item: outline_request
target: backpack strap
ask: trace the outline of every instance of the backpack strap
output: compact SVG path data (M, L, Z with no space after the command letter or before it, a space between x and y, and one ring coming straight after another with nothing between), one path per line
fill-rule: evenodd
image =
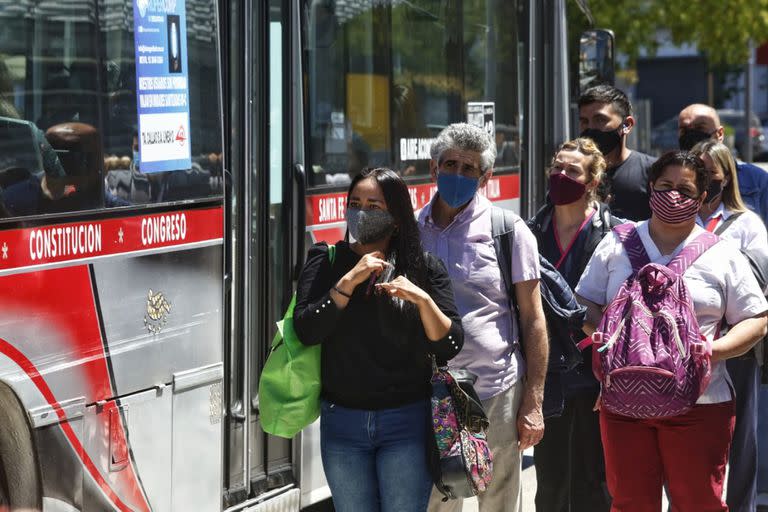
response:
M716 235L707 231L703 231L692 241L685 246L682 251L666 266L679 275L683 275L684 273L696 259L719 241L719 237Z
M734 223L743 212L737 212L732 214L729 218L723 221L717 228L714 232L715 235L721 235L730 225Z
M498 264L504 282L511 311L515 316L518 327L518 340L513 346L513 350L517 350L520 343L521 334L519 316L511 270L512 258L512 249L514 238L514 224L517 216L514 212L495 206L491 206L491 226L492 236Z
M512 256L512 246L514 239L514 225L516 215L512 211L503 209L496 206L491 206L491 230L498 263L510 302L516 309L514 289L511 272Z
M633 274L635 274L644 266L651 261L646 251L639 234L634 224L630 223L625 223L614 227L613 231L622 243L631 263Z

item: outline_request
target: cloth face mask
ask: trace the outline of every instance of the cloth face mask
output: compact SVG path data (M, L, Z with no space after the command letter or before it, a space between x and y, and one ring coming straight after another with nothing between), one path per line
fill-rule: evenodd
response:
M363 210L359 208L348 208L346 214L347 227L350 235L354 240L364 245L380 241L392 233L395 227L395 222L393 216L388 212L380 209L372 210Z
M660 191L652 188L649 202L651 210L662 221L669 224L679 224L690 220L697 215L700 205L698 200L686 196L674 189Z
M448 174L438 170L437 185L438 191L443 201L453 208L458 208L469 202L475 194L479 185L479 178L471 178L456 174Z
M682 150L690 151L696 144L702 141L710 139L714 132L710 133L701 130L691 129L686 129L679 137L679 148Z
M549 196L553 204L558 205L565 205L575 202L583 196L586 190L586 185L572 178L561 172L556 174L550 174L549 179Z
M724 189L724 184L723 180L712 180L708 189L706 202L711 203L717 199L722 193Z
M588 129L581 132L580 137L585 137L593 140L603 155L607 155L617 147L621 142L622 137L619 133L619 131L624 125L622 124L617 130L603 131L596 129Z

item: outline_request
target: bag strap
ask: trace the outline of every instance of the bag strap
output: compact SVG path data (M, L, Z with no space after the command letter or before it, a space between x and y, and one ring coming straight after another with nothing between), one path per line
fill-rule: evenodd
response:
M633 274L635 274L644 266L651 261L646 251L639 234L634 224L630 223L625 223L614 227L613 231L622 243L631 263Z
M512 254L512 247L514 239L514 230L515 216L514 212L495 206L491 206L491 219L492 235L498 263L510 303L516 308L514 289L511 272Z
M716 235L707 231L703 231L692 241L686 245L683 249L667 266L679 275L683 275L684 273L696 259L719 241L719 237Z
M514 226L517 216L514 212L495 206L491 206L491 220L492 236L497 259L500 270L507 294L510 310L515 317L518 327L518 340L512 344L514 352L520 346L521 335L519 315L511 269L515 228Z
M332 265L333 265L335 261L336 251L336 246L334 245L328 245L328 258L331 264Z
M714 232L715 235L720 235L732 224L737 220L739 216L740 216L745 212L737 212L732 214L729 218L723 221Z

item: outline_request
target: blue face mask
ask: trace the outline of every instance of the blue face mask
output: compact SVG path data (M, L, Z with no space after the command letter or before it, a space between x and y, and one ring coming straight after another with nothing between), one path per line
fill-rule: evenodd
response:
M458 208L469 202L475 194L479 185L479 178L471 178L463 176L459 174L449 174L438 171L437 186L441 199L453 208Z

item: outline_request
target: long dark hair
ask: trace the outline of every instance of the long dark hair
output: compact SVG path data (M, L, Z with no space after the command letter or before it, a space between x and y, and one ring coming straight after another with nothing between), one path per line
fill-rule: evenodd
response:
M428 281L424 254L409 192L402 178L389 168L368 168L363 170L352 179L347 196L347 205L354 187L363 180L371 178L377 182L383 193L389 213L394 217L397 228L391 237L387 255L390 260L395 257L395 267L392 278L402 275L431 295L431 287ZM416 346L397 326L401 326L404 320L410 324L420 324L418 310L413 304L400 299L381 296L376 298L377 312L382 333L393 345L403 348Z
M353 178L348 190L347 199L347 205L353 190L357 184L363 180L371 178L375 180L381 189L389 212L394 218L397 228L390 240L389 252L396 255L395 275L403 275L422 288L428 285L426 275L426 268L423 250L411 200L406 184L393 170L386 168L368 168L363 170Z

